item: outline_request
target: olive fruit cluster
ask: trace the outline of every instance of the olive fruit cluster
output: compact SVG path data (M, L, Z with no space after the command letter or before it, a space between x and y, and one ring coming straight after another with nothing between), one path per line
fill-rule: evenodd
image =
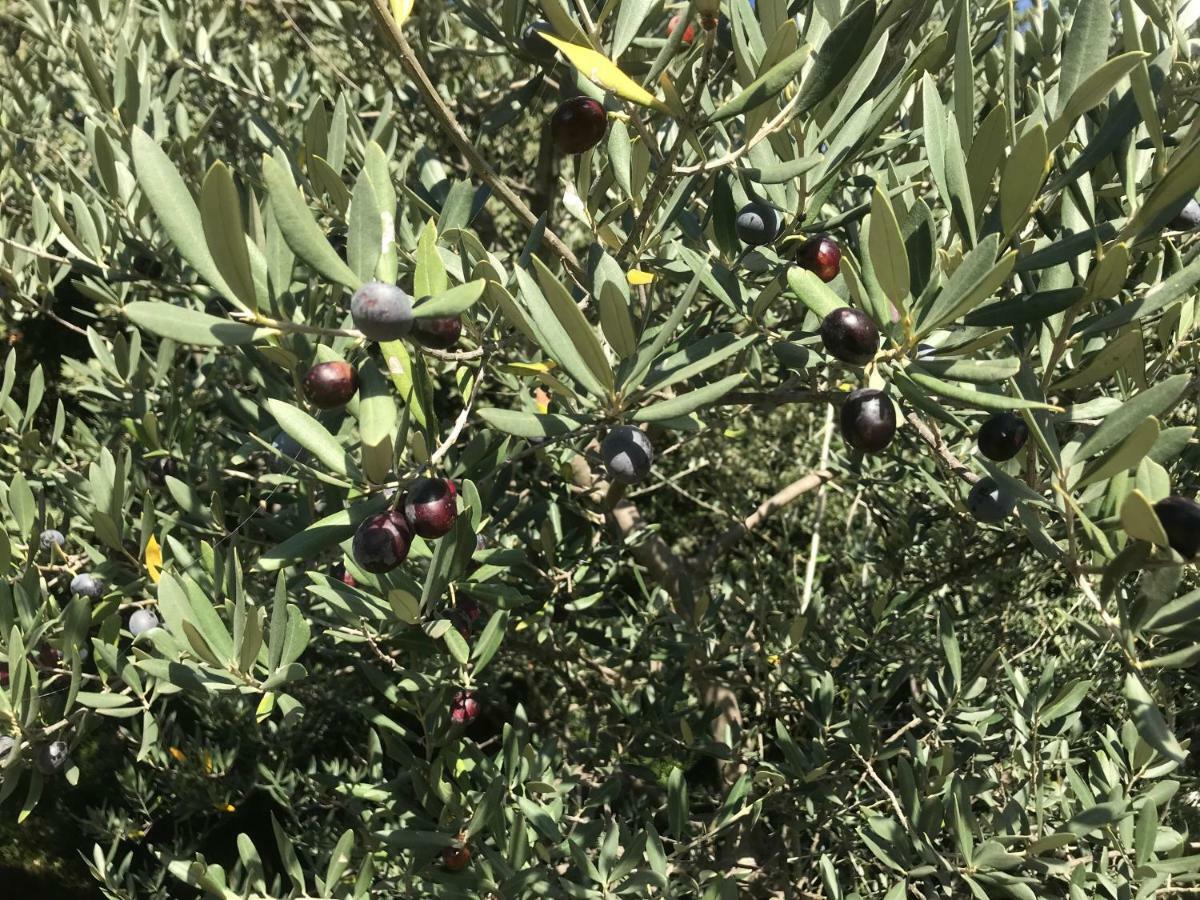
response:
M437 539L448 533L454 526L457 516L457 490L453 480L422 477L411 482L403 498L401 506L367 518L359 526L353 539L352 550L355 561L365 571L379 574L388 572L400 565L407 557L414 533L426 539Z
M378 282L370 282L357 289L351 298L351 316L355 327L368 339L374 341L391 341L410 336L419 344L430 349L445 350L455 345L461 336L462 324L458 316L418 318L413 315L412 297L397 286ZM309 403L317 409L328 410L344 407L359 390L360 383L357 369L341 359L316 364L309 369L302 380L302 390Z

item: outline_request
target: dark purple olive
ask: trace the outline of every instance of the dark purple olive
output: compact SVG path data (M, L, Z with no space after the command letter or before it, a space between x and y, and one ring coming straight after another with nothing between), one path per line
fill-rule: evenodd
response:
M879 348L880 338L878 328L866 313L850 307L844 307L833 310L825 317L820 327L820 336L827 352L841 361L860 366L865 365L873 360Z
M870 388L862 388L851 393L840 411L840 425L844 440L851 446L866 453L880 453L893 441L897 425L896 413L891 400L882 391Z
M399 566L407 557L411 540L411 527L402 513L396 509L369 517L361 523L355 534L352 550L355 561L362 569L374 573L385 573Z
M1190 499L1179 496L1171 496L1156 503L1154 509L1165 532L1170 546L1183 557L1188 560L1194 559L1200 552L1200 505Z
M533 22L524 29L521 38L522 49L530 56L541 63L551 63L555 60L557 51L554 45L545 39L543 35L547 34L554 36L553 27L545 20L538 20Z
M1026 422L1019 416L1012 413L1005 412L993 415L980 427L977 437L978 445L981 453L990 460L1001 462L1014 458L1026 444L1029 432Z

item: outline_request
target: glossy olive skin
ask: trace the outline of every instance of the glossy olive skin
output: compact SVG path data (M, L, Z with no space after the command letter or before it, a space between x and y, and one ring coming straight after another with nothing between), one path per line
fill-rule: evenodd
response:
M454 695L451 706L451 720L457 724L468 724L476 718L480 710L480 705L473 692L465 691L459 691Z
M411 527L403 514L395 509L366 518L358 527L352 545L352 552L356 563L366 571L377 574L388 572L400 565L407 558L412 536Z
M820 335L826 351L832 356L844 362L859 366L865 365L874 359L880 344L880 336L877 326L865 312L849 307L843 307L830 312L824 319L820 327Z
M543 34L555 35L551 25L546 20L537 20L526 27L522 32L521 41L522 49L532 58L543 63L553 63L556 57L557 51L553 44L543 38Z
M1010 413L997 413L989 418L980 428L976 438L981 454L990 460L1001 462L1014 458L1026 444L1029 434L1028 426L1020 416Z
M1200 555L1200 504L1190 499L1179 496L1171 496L1156 503L1154 509L1167 536L1170 546L1185 559L1191 560Z
M38 747L35 763L39 771L44 775L53 775L65 767L69 761L69 748L67 743L63 741L55 741Z
M413 339L422 346L434 349L445 350L454 346L458 341L462 332L462 323L460 317L419 318L415 320L412 335Z
M302 386L306 399L314 406L320 409L333 409L343 407L359 389L359 379L356 369L348 363L339 360L321 363L312 367L305 375Z
M771 243L778 236L780 225L778 213L771 205L752 200L740 209L735 220L735 229L740 240L750 246L763 246Z
M551 135L558 150L566 154L580 154L596 146L604 137L607 130L607 114L602 104L588 97L578 96L564 101L557 107L552 116L550 126Z
M873 454L882 452L893 440L897 426L896 412L891 400L882 391L870 388L862 388L851 393L842 407L840 414L840 425L843 438L852 447L865 453Z
M457 517L456 486L452 480L422 477L413 481L407 489L404 506L405 515L414 532L426 539L437 539L448 533L454 526Z
M447 847L442 850L441 855L443 867L447 870L453 872L463 871L469 864L471 857L471 852L467 846L461 847Z
M813 272L823 281L827 283L835 279L840 271L841 251L837 242L828 235L821 234L811 237L802 243L796 251L796 263L801 267Z
M1193 197L1168 224L1172 230L1192 231L1200 227L1200 202Z

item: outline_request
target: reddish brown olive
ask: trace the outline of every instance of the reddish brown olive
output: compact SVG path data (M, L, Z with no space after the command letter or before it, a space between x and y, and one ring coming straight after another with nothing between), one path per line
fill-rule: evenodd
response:
M413 481L407 489L404 506L405 516L415 532L425 539L437 539L448 533L454 526L457 517L456 488L453 480L421 477Z
M603 138L607 129L607 114L602 104L591 98L579 96L564 101L557 107L552 116L550 125L551 135L560 152L568 154L580 154L596 146Z
M813 272L823 281L827 283L836 278L840 271L841 251L836 241L828 235L822 234L809 238L800 245L796 253L796 261L799 266Z
M453 696L451 707L451 718L454 723L463 725L470 724L477 716L480 710L480 705L473 692L467 691L459 691Z
M444 350L451 348L458 342L462 331L462 323L460 317L419 318L415 320L411 336L421 345L428 348Z
M464 870L470 862L471 856L471 852L467 846L460 847L447 847L443 849L441 855L444 868L449 871L456 872Z
M344 406L357 392L359 385L358 374L354 367L343 361L330 361L313 366L304 377L302 385L305 396L312 405L320 409L332 409Z

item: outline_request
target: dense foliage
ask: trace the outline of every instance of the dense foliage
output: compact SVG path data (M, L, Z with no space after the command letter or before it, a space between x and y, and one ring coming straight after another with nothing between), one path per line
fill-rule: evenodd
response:
M1200 120L1196 115L1197 0L791 0L419 2L404 0L15 0L0 10L0 304L8 334L0 397L0 864L92 879L105 896L324 897L1150 897L1194 893L1200 874L1200 791L1192 754L1200 641L1197 478Z

